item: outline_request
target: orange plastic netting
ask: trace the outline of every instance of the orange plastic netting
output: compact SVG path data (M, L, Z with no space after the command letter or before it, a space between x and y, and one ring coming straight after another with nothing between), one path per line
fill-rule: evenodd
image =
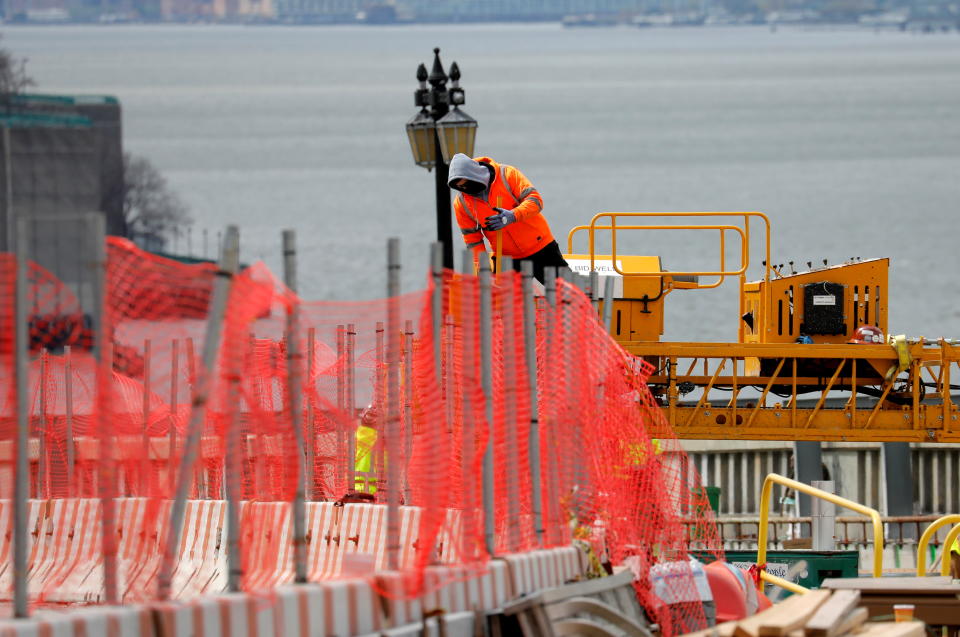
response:
M155 599L177 481L185 476L190 488L173 578L173 596L185 599L222 590L227 584L225 539L230 513L224 502L230 492L238 499L240 589L255 591L293 580L292 506L300 479L305 490L307 577L314 580L346 575L364 555L380 570L393 565L402 573L402 589L381 590L388 595L416 596L443 581L423 577L428 566L457 565L456 578L483 569L488 560L483 501L483 460L489 444L493 460L494 552L502 554L583 542L600 565L630 563L638 574L637 589L644 606L667 635L706 625L699 603L667 605L647 576L656 563L686 564L694 548L720 556L720 543L697 477L644 383L653 369L620 348L605 332L589 299L573 284L558 280L555 304L540 296L535 303L537 407L534 411L524 335L522 278L512 271L494 277L490 356L492 409L488 418L483 384L479 277L443 272L438 334L431 309L434 285L391 299L357 302L310 302L299 299L259 263L232 278L213 370L204 368L203 357L217 268L212 264L186 265L143 252L124 239L108 239L102 365L95 360L90 320L68 288L38 267L30 268L31 336L29 371L31 528L36 539L29 553L31 602L48 604L105 601L104 563L115 561L121 601ZM0 418L2 522L10 534L15 406L12 333L14 262L6 254L0 264ZM385 537L390 529L383 506L393 493L399 501L398 549L392 552ZM671 578L672 599L696 598L692 576ZM191 421L201 429L193 467L184 462ZM541 505L538 518L534 498L533 443L539 447ZM0 581L0 594L10 599L10 576ZM299 414L291 413L291 391L299 398ZM295 333L288 333L288 315L296 311ZM207 402L197 399L203 386L210 388ZM9 540L1 558L11 560Z

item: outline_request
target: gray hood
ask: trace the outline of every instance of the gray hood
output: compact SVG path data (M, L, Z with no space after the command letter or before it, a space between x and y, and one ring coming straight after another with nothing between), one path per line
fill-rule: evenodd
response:
M448 186L460 179L465 179L482 184L485 188L489 186L490 178L490 172L487 167L474 160L462 153L458 153L452 158L449 168L449 173Z

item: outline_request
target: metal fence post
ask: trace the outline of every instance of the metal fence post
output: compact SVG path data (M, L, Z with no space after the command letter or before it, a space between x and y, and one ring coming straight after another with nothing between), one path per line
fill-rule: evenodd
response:
M73 394L72 347L68 345L64 347L64 381L65 403L65 431L67 474L68 478L67 491L67 497L75 497L74 483L75 477L75 460L76 456L75 439L73 428Z
M482 472L482 495L484 515L484 530L485 546L490 556L496 553L495 528L494 457L494 431L492 357L492 286L490 266L487 259L479 258L479 321L480 339L481 381L485 402L485 412L488 425L488 436L483 457Z
M240 556L241 531L240 526L240 508L242 496L240 484L242 473L242 466L240 459L243 454L242 448L240 404L241 397L240 376L242 372L242 362L233 367L233 355L229 359L232 368L227 371L227 406L230 415L226 433L224 467L224 485L227 513L226 546L227 578L227 591L232 592L240 592L243 574L243 563Z
M387 409L386 436L387 511L387 547L388 569L395 572L399 566L399 543L400 523L399 516L401 447L399 437L400 430L399 375L400 318L399 314L400 270L399 238L389 238L387 246L387 332L386 336L387 352L386 405Z
M15 228L14 232L7 234L8 247L15 244L16 250L15 295L14 304L14 347L12 356L15 369L16 411L17 422L14 483L13 522L13 575L14 617L25 618L29 616L27 579L28 517L29 477L29 448L28 349L29 326L28 322L27 251L30 241L30 227L26 218L18 218L16 225L8 224L8 228Z
M349 418L349 422L353 424L356 413L356 377L355 351L357 333L355 324L348 323L345 344L346 361L345 366L345 380L346 388L344 409ZM349 479L347 490L355 489L355 475L356 443L355 432L351 429L348 433L348 455L349 461L347 474Z
M206 405L214 380L225 312L232 280L238 269L239 255L239 233L236 226L228 226L218 272L214 283L203 349L203 370L194 391L191 416L186 437L176 492L171 511L170 528L158 578L158 595L161 600L169 600L171 593L172 581L182 529L187 497L200 444Z
M412 503L409 471L413 447L413 435L412 431L413 417L412 411L413 403L413 386L412 382L413 372L413 324L411 320L406 320L404 328L402 349L403 353L404 376L403 383L404 390L402 414L403 418L403 464L404 502L408 505Z
M462 426L461 439L462 451L461 478L464 494L464 533L460 550L469 551L465 555L466 560L475 559L477 544L472 536L467 536L476 530L475 510L476 476L474 469L476 454L476 430L469 382L475 379L474 374L476 367L475 339L477 320L476 312L477 293L467 281L474 278L474 261L471 249L465 249L462 254L462 277L459 291L462 338L462 375L459 383L469 388L461 392ZM448 376L448 401L453 402L455 384L453 360L455 351L451 346L448 350L447 372Z
M103 423L112 400L105 388L112 386L113 351L112 344L112 326L106 318L106 251L105 218L102 214L94 213L89 216L88 239L93 244L93 257L91 262L93 299L92 326L94 337L95 359L98 363L97 380L97 402L100 464L101 472L98 489L101 506L102 546L105 602L112 605L119 603L117 579L117 545L114 492L114 445L104 433Z
M173 339L171 345L171 366L170 389L170 409L168 421L169 431L169 446L167 456L167 477L170 490L174 488L175 482L173 478L174 474L173 465L177 447L177 432L175 422L175 416L178 409L179 343L178 339Z
M297 449L297 465L298 473L294 498L292 506L293 528L293 554L295 574L295 583L307 583L306 548L305 502L306 461L305 446L302 418L302 358L299 341L300 327L300 314L299 299L296 295L297 290L296 236L294 230L284 230L282 234L284 262L284 284L295 295L287 314L286 330L287 334L287 344L288 408Z
M543 457L547 464L547 470L540 475L546 475L546 498L551 516L548 541L555 543L560 541L557 525L562 522L557 518L559 498L559 472L556 441L558 421L554 398L549 402L553 410L545 414L545 426L544 435L548 448L552 452ZM544 326L545 332L545 348L544 379L548 387L555 385L555 375L558 371L557 359L554 344L554 334L557 324L557 289L558 267L546 267L544 273L544 295L546 302Z
M441 358L443 306L443 244L439 242L431 243L430 260L431 273L433 288L431 298L431 323L433 332L432 337L436 381L438 388L441 384L442 373Z
M337 394L337 409L341 414L346 413L346 379L345 360L346 340L345 328L344 324L338 324L336 328L337 372L336 384ZM343 490L345 492L354 489L354 483L352 474L354 469L354 457L351 444L354 434L349 425L345 431L338 431L336 437L338 453L343 452L344 465L343 470L346 483Z
M518 551L520 546L520 519L519 502L520 498L519 469L520 464L518 451L519 437L517 418L517 400L515 366L506 360L506 356L517 351L515 310L515 274L513 268L513 259L508 256L503 256L502 273L497 275L500 286L500 304L502 331L502 373L504 392L502 398L504 406L504 436L507 443L504 451L506 492L511 495L507 498L506 546L508 551Z
M538 545L542 546L544 533L542 517L541 467L540 446L538 380L536 325L536 311L533 284L533 265L531 261L526 260L521 263L523 303L524 348L530 398L530 418L528 436L528 448L532 512L534 530Z
M306 393L307 401L306 405L307 459L307 484L309 485L307 493L312 500L320 499L322 495L319 491L315 477L315 470L317 437L313 398L316 390L315 367L316 330L313 326L307 329L307 382L309 389Z
M151 362L151 342L149 338L144 341L143 376L142 415L143 419L142 442L145 462L140 467L141 474L140 479L140 497L147 497L149 488L150 458L150 444L149 421L150 414L151 382L150 366Z

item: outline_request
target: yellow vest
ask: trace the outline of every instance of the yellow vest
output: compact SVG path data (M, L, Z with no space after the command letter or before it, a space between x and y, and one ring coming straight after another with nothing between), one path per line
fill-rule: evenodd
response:
M355 463L355 490L359 492L376 493L376 478L373 460L373 451L378 438L378 433L376 429L361 424L356 431L355 438L356 442Z

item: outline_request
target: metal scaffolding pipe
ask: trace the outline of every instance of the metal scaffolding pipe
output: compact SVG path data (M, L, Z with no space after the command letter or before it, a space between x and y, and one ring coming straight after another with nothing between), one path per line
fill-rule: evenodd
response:
M476 476L474 469L476 454L476 426L469 390L461 392L463 420L461 439L462 448L461 481L463 485L465 506L463 512L465 533L473 533L477 527L475 518L476 488ZM473 252L467 248L462 254L462 277L459 297L463 339L462 356L462 383L467 386L474 379L473 375L476 369L474 339L477 317L477 295L472 287L468 287L467 282L475 278ZM453 375L453 348L450 347L448 359L448 382L450 386L449 399L452 403L454 394ZM480 558L473 552L465 556L466 560ZM469 550L476 551L472 544Z

